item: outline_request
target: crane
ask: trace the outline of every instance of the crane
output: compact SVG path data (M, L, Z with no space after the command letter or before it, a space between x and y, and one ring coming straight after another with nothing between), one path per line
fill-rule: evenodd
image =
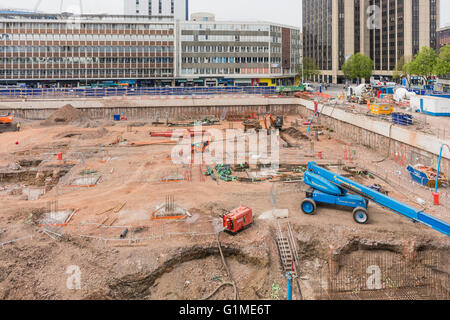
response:
M370 201L380 206L412 220L426 225L450 237L450 224L434 217L426 213L422 210L410 206L368 187L355 182L345 177L336 174L320 166L314 162L309 162L304 177L304 182L312 188L306 192L306 196L301 205L302 211L306 214L315 214L317 208L317 204L322 203L333 204L353 208L353 217L356 222L360 224L366 224L369 218L368 213L368 205Z

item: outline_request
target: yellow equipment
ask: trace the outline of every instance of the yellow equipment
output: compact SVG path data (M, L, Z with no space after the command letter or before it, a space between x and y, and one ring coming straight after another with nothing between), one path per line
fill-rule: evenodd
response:
M371 113L379 115L389 115L393 113L394 113L394 108L392 104L388 103L383 103L378 102L374 103L371 103L370 107Z

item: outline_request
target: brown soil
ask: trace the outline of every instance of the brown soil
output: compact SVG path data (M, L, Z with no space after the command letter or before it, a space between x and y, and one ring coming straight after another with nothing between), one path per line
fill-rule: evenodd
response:
M209 177L201 178L207 167L174 165L170 160L172 145L131 146L133 141L156 141L161 138L150 138L149 133L153 128L146 126L133 128L133 132L128 132L125 126L110 126L97 130L74 127L76 117L66 117L73 124L45 127L25 125L21 132L0 134L0 166L18 162L24 171L49 169L43 178L54 177L57 186L36 201L27 201L7 196L3 197L0 209L0 243L19 238L34 229L33 239L20 241L0 247L0 299L202 299L228 279L220 257L215 236L190 236L186 231L205 232L210 227L207 222L241 205L252 207L256 218L254 226L235 236L222 233L221 240L227 263L236 282L242 299L284 299L286 294L286 276L281 272L276 242L276 221L257 219L263 213L273 209L272 192L276 195L276 208L289 210L289 221L293 227L301 262L299 279L305 299L318 299L326 297L321 287L321 280L328 279L328 264L335 262L342 265L349 279L352 274L361 278L367 275L365 270L352 271L351 257L354 261L379 253L379 258L393 254L393 262L406 261L419 252L438 251L443 258L441 266L448 266L450 243L447 237L421 224L417 224L373 204L369 207L370 223L362 226L355 223L349 210L322 205L314 217L300 213L300 204L305 195L302 190L307 187L303 184L274 183L269 181L249 183L214 181ZM373 160L384 156L362 146L352 146L356 153L352 164L343 160L344 141L335 136L330 139L321 136L313 148L323 151L324 160L311 158L310 143L303 141L306 149L281 148L281 162L297 167L313 160L326 164L358 165L373 169ZM51 239L38 225L49 202L57 200L59 209L75 208L79 209L63 232L63 238ZM150 219L150 214L169 195L174 196L177 204L189 210L199 220L174 222L167 226ZM367 185L380 182L395 198L413 205L422 188L407 184L413 197L407 197L395 187L377 179L360 176L355 178ZM83 238L83 222L102 223L107 217L114 228L106 230L95 227L89 229L89 235L101 238L108 236L117 239L126 227L130 228L129 239L106 242ZM66 184L84 170L94 171L102 178L93 188L71 188ZM69 290L66 285L68 266L78 266L81 271L81 290ZM161 178L178 173L182 176L190 170L193 180L163 183ZM3 184L28 180L27 174L9 173L3 177ZM233 299L233 287L223 287L212 299ZM444 219L449 216L446 207L426 208L429 213ZM391 173L399 169L396 163L387 159L382 167ZM21 228L32 212L33 217L28 228ZM132 235L148 239L129 243ZM57 152L63 152L64 161L57 161ZM111 208L117 208L126 203L120 211L104 212ZM36 172L28 177L31 184L36 181ZM446 268L437 268L444 276L450 274ZM300 127L297 131L306 136L306 128ZM332 169L343 175L343 170L336 166ZM229 128L228 122L214 128ZM277 286L281 287L277 295L272 290ZM122 137L117 144L110 144L118 137ZM50 122L57 123L58 114ZM298 135L298 144L302 142L302 136ZM169 237L167 230L175 233ZM53 169L62 169L54 174Z
M48 118L43 122L44 125L67 124L76 124L81 125L89 120L83 113L83 112L75 108L71 104L67 104L56 111Z

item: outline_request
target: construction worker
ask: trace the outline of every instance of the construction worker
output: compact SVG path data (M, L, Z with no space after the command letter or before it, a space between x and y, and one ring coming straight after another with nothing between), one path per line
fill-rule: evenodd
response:
M17 131L19 132L21 128L21 125L19 121L17 124Z

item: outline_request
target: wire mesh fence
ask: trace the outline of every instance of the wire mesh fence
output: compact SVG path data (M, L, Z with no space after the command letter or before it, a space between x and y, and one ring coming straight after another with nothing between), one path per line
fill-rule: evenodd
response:
M444 300L450 299L450 276L446 273L441 271L445 266L445 258L439 251L424 251L407 254L402 254L386 251L357 251L344 256L340 256L330 259L328 266L321 271L320 280L319 299L324 300Z

